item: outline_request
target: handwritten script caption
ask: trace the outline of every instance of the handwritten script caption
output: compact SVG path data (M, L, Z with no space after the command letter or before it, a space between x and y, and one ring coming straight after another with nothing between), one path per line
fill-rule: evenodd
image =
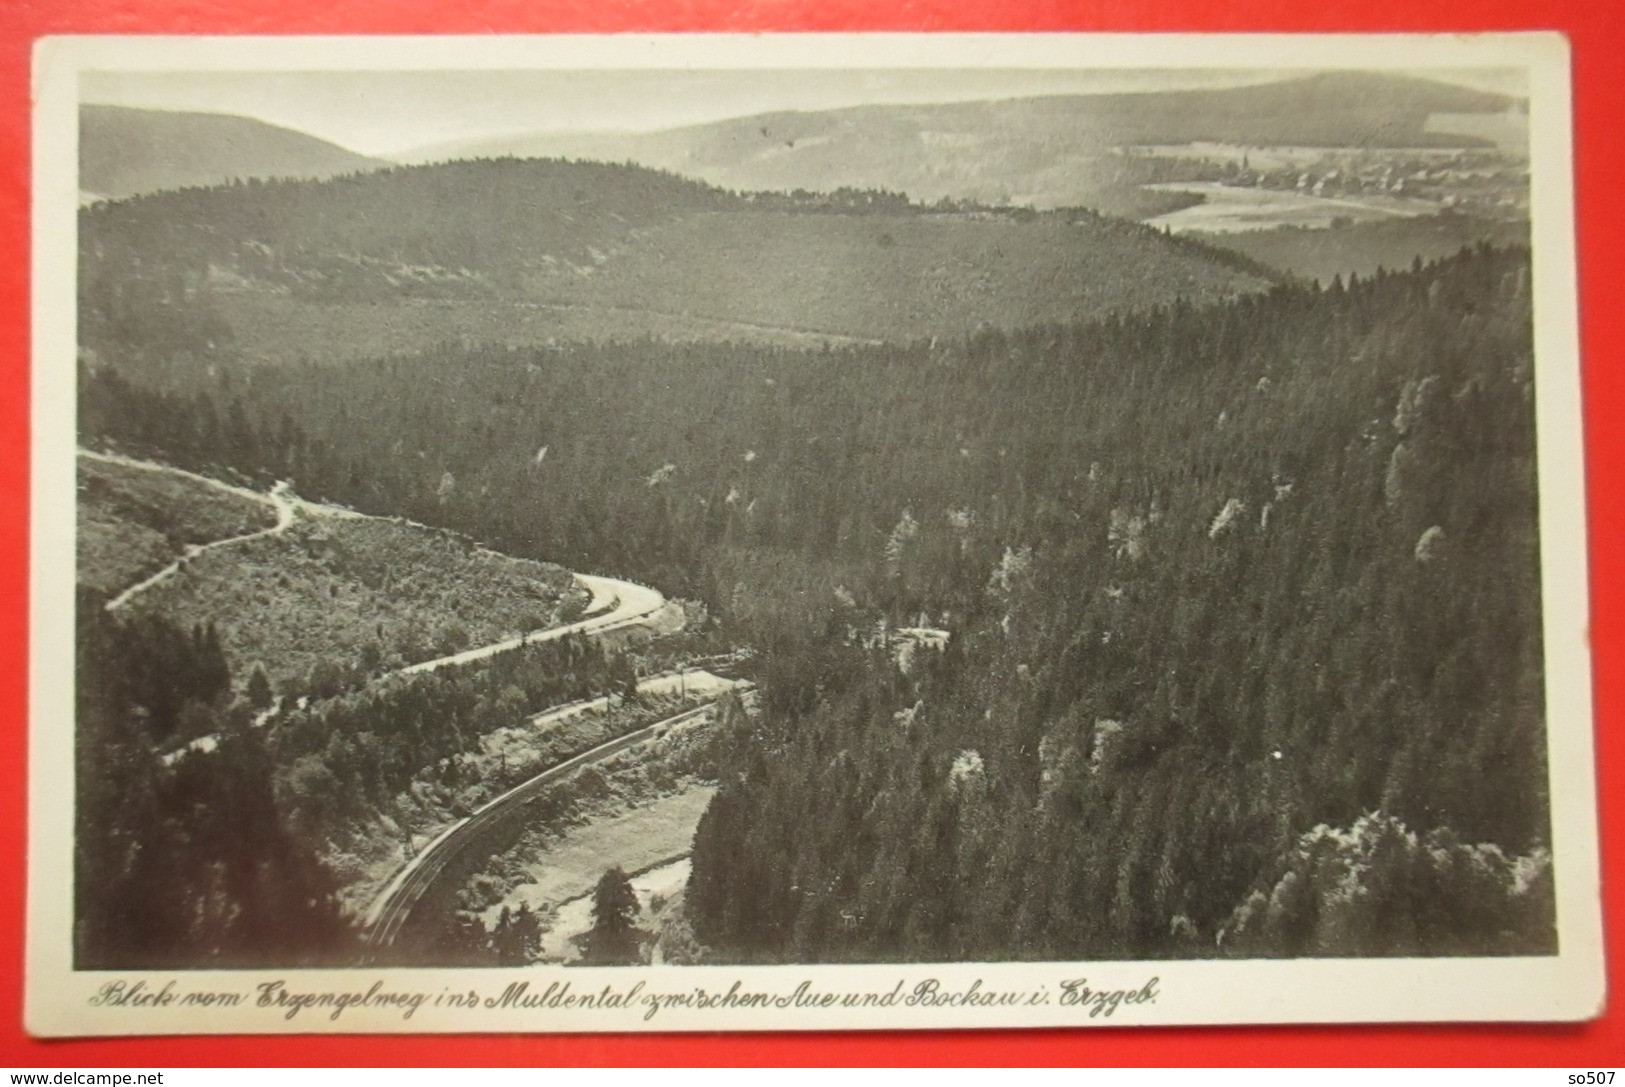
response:
M87 999L90 1007L114 1011L215 1009L264 1014L292 1022L305 1015L339 1022L346 1012L363 1009L388 1013L408 1023L426 1009L452 1009L460 1013L539 1012L582 1012L631 1015L649 1023L666 1010L708 1013L739 1009L767 1011L817 1011L830 1009L949 1008L1024 1008L1050 1006L1075 1009L1082 1018L1110 1018L1123 1008L1157 1003L1161 978L1153 976L1137 986L1095 986L1082 977L1045 983L1026 989L991 989L978 979L966 984L946 985L934 976L915 980L900 977L892 988L853 990L822 988L805 979L788 990L753 987L739 979L724 987L655 988L640 979L624 987L608 984L595 988L572 979L546 982L512 981L497 989L443 987L439 990L399 987L380 979L355 989L303 988L286 979L263 981L242 989L192 988L181 978L106 981Z

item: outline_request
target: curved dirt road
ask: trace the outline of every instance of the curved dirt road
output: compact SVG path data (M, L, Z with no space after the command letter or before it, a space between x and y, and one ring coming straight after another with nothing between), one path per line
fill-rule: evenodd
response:
M147 578L127 588L105 605L107 611L116 611L136 596L156 586L175 574L191 559L212 550L282 533L295 522L295 506L285 497L288 486L285 482L278 482L267 495L216 480L178 468L79 448L78 456L131 468L175 474L239 497L270 505L276 511L277 521L273 526L247 534L215 540L205 544L187 546L181 557Z
M417 663L388 674L385 678L408 675L479 661L504 652L577 634L589 636L599 635L645 622L666 606L666 598L656 590L631 582L594 575L574 574L575 579L591 594L587 616L572 623L525 633L519 636L447 656Z

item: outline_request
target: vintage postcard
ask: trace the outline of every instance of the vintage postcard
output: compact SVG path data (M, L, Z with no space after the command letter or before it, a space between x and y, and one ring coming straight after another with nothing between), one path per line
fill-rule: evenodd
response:
M1586 1019L1604 1002L1588 662L1567 46L1557 34L1462 36L661 36L450 39L59 38L36 49L32 691L27 1026L38 1035L294 1032L664 1031Z

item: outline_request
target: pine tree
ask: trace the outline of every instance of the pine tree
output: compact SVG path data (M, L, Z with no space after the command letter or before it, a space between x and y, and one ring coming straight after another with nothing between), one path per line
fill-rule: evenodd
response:
M267 709L272 704L273 695L270 683L262 665L256 664L247 685L247 697L250 704L257 710Z
M528 903L522 903L517 911L512 911L508 906L503 907L491 939L492 946L499 964L506 966L528 965L535 960L541 944L542 926L539 919Z
M633 921L641 909L629 878L618 865L606 871L595 888L593 905L594 923L582 942L583 962L599 965L620 965L635 964L641 961L641 947L645 934L634 926Z

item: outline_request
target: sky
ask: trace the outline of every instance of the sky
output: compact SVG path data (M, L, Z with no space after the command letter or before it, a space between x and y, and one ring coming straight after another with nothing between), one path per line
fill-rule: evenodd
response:
M1252 70L1016 70L1012 69L770 70L547 70L543 71L293 72L82 72L79 96L86 103L238 114L311 134L364 154L384 156L453 140L537 132L648 131L779 110L815 110L874 103L924 103L1046 95L1224 87L1265 82L1302 73ZM1487 90L1522 94L1519 71L1485 69L1410 72Z

